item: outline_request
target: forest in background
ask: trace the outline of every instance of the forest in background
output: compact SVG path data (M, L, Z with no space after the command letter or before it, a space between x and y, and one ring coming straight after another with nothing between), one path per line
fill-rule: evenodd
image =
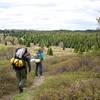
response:
M0 33L4 35L3 39L6 39L7 36L10 36L14 38L10 39L9 39L12 44L14 45L16 44L15 40L16 42L15 36L17 39L18 43L24 45L28 47L30 47L31 43L35 44L33 45L39 44L44 47L45 45L45 47L56 46L60 46L64 49L65 48L73 48L76 53L90 52L94 51L93 52L97 51L95 52L99 53L100 49L100 32L99 30L95 30L79 31L75 31L63 30L47 31L42 31L26 30L0 30Z

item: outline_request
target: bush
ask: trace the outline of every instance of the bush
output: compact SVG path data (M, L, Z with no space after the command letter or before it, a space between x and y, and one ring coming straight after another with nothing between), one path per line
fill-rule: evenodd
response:
M48 48L47 55L53 55L53 51L52 48Z

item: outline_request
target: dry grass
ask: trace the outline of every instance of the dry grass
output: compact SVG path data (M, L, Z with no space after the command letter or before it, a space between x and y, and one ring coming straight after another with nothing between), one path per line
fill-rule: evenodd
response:
M54 55L55 56L50 56L46 55L46 50L48 49L45 49L45 59L43 63L44 67L44 73L46 77L46 80L43 85L40 86L32 91L31 90L31 94L28 92L23 93L22 95L16 96L15 96L14 100L20 100L20 98L24 98L21 100L26 100L26 97L29 97L35 100L99 100L100 96L100 84L99 86L100 80L100 57L88 55L83 55L77 56L79 55L74 54L72 49L65 49L65 51L64 51L60 48L53 47ZM0 87L2 87L0 90L0 97L2 97L4 95L12 94L12 92L17 91L16 86L16 79L14 73L10 68L9 65L10 67L9 63L3 63L5 62L1 63L0 64L3 67L0 67ZM34 74L34 70L35 66L36 65L32 64L32 73L28 75L28 79L29 83L27 84L31 85L33 80ZM31 53L32 55L33 49L29 48L29 50ZM33 96L34 94L34 98Z
M14 74L11 69L10 65L8 61L5 61L5 63L1 62L0 61L0 65L2 65L0 68L0 98L5 95L9 95L11 93L15 92L17 90L16 85L16 80L14 76ZM12 73L13 73L13 74L12 75Z
M53 50L54 55L57 56L62 56L71 55L75 55L74 50L75 49L69 48L65 48L65 50L61 49L63 48L53 46L52 48Z
M100 66L99 68L100 64L100 58L99 58L95 56L90 56L87 55L83 56L68 56L64 58L66 59L61 60L63 59L58 60L59 58L58 59L56 58L54 59L53 57L50 61L50 59L48 60L49 62L55 61L55 63L53 62L53 63L49 65L47 63L48 67L47 65L45 69L49 74L54 74L61 73L67 71L67 72L70 71L88 71L92 70L94 72L98 72L99 74L100 70Z
M74 53L74 49L69 48L65 48L65 50L64 50L60 47L54 46L50 47L52 48L54 56L58 56L56 57L61 56L59 57L70 55L76 55L76 53ZM31 55L33 55L34 51L34 47L35 48L37 47L35 46L28 48ZM43 49L46 56L47 56L47 52L48 48L44 47Z

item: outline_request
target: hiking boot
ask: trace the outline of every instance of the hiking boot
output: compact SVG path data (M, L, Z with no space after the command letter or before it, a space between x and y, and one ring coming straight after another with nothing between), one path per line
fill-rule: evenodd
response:
M22 93L23 92L23 88L21 87L19 87L19 93Z

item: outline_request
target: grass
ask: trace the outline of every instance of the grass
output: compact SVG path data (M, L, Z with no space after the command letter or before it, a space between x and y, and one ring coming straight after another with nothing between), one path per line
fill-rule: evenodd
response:
M85 56L81 55L81 56L74 55L60 56L55 55L53 56L47 56L44 63L45 76L45 80L43 84L42 84L38 87L36 87L29 91L25 90L24 93L13 96L13 100L99 100L100 98L100 84L99 86L100 80L100 58L96 56L94 57L95 56L89 57L91 56ZM16 84L15 78L16 79L14 74L12 74L12 72L9 66L9 61L5 61L0 61L1 68L0 70L0 74L3 78L0 79L4 79L0 82L0 86L5 87L1 89L1 94L4 90L3 94L1 96L5 94L10 94L14 91L17 91L16 86L13 84ZM34 67L29 75L28 73L28 86L32 85L32 81L34 80ZM11 89L10 89L5 86L12 87ZM6 81L9 80L11 81ZM5 69L6 67L6 71ZM32 66L33 68L33 65Z
M0 98L5 95L8 95L12 92L16 91L16 86L15 83L16 85L16 80L14 76L15 75L11 73L14 73L12 72L10 64L8 60L3 60L5 61L0 61L0 66L1 64L0 69Z
M16 97L13 98L13 100L31 100L29 99L29 95L28 92L25 92L20 95L18 94L17 93ZM19 98L20 98L21 99L19 99Z
M0 61L0 65L9 65L9 60L2 60L4 61Z
M33 89L31 92L31 94L29 91L25 92L24 93L20 95L15 95L17 96L13 97L13 100L59 100L61 99L59 98L64 98L60 100L72 100L71 99L71 97L74 98L78 98L73 100L83 100L85 98L87 98L87 96L91 98L91 97L97 98L94 100L98 100L96 99L99 98L100 92L98 89L100 89L99 83L100 81L96 76L96 72L95 74L90 71L89 72L85 72L79 71L81 72L66 72L55 75L50 76L46 76L46 80L45 81L42 85L38 87ZM95 89L94 91L97 93L93 94L93 90L92 91L93 87ZM94 86L95 83L95 88ZM32 99L27 99L30 98ZM69 97L70 99L68 99ZM83 99L81 99L82 97Z
M17 95L13 97L13 100L23 100L22 97L26 100L99 100L100 98L100 84L99 86L100 80L100 70L99 65L100 67L100 62L99 57L77 56L71 56L68 60L67 56L66 58L62 60L63 59L57 60L59 59L53 59L55 60L55 64L54 61L52 64L53 58L52 56L52 62L49 58L50 63L49 61L47 64L48 65L45 72L45 76L46 78L44 82L41 86L34 88L32 89L34 90L24 92L24 93Z
M0 51L5 50L9 47L4 45L5 44L0 44Z

